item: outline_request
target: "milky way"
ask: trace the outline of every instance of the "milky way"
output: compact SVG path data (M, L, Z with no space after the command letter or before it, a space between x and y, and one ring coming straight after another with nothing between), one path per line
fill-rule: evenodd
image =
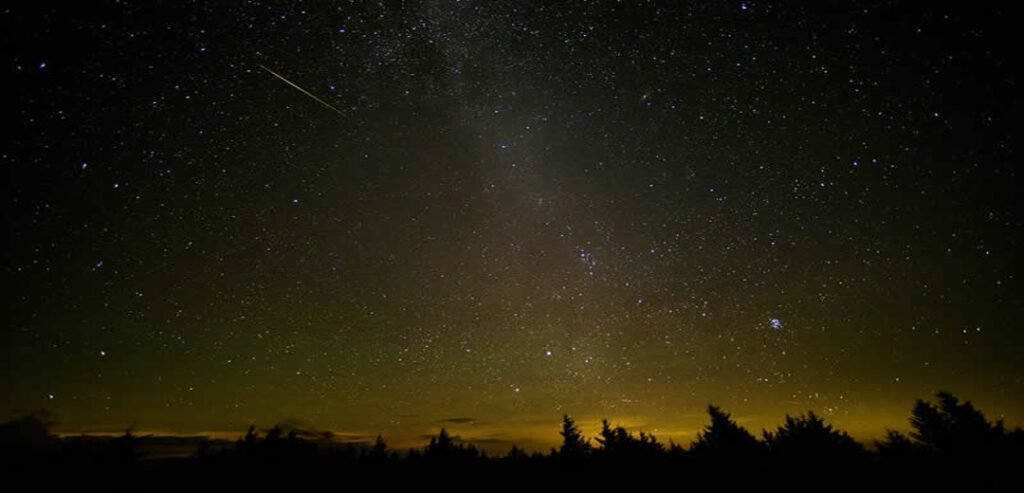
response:
M703 408L715 402L755 431L810 409L858 437L879 437L886 427L904 429L912 402L945 388L1012 425L1024 419L1020 266L1022 219L1015 126L1020 105L1009 12L864 5L836 7L751 2L570 4L441 1L395 7L374 4L204 3L150 5L121 2L5 8L0 16L8 95L4 143L8 229L2 410L7 418L45 407L67 432L122 430L129 425L172 433L228 432L291 419L358 438L383 433L399 444L414 444L443 425L479 443L539 447L555 440L562 413L573 414L590 434L601 417L687 444L704 421ZM287 76L305 95L263 71L263 65Z

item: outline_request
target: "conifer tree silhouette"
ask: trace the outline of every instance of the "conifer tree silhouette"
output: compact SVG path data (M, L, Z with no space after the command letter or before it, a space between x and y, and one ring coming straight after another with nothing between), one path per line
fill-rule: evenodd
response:
M881 455L891 459L906 458L914 455L919 448L912 440L902 433L897 430L886 430L886 436L881 440L875 442L876 449Z
M526 462L529 458L525 451L524 451L514 444L504 458L511 463L520 464Z
M845 432L836 430L810 410L806 415L795 417L786 415L785 424L779 427L775 433L764 431L764 437L768 450L778 458L799 458L814 461L826 461L857 456L864 452L863 446L856 442Z
M958 455L973 456L990 454L1008 443L1007 437L1002 420L992 424L969 401L962 403L949 392L941 391L936 394L938 406L918 399L915 404L910 421L912 428L910 436L929 452L945 455Z
M691 453L696 458L704 459L719 458L730 458L742 460L748 460L753 459L763 451L763 445L752 434L732 420L730 414L713 405L709 405L707 410L712 422L700 432L697 441L691 446Z
M622 426L611 428L608 421L604 418L600 435L597 441L602 445L601 454L607 457L617 457L628 460L657 457L664 453L664 448L651 433L640 432L639 437L635 437Z
M440 432L436 437L432 437L427 448L427 453L438 454L446 454L455 447L450 436L445 428L441 428Z
M390 453L387 446L387 442L383 439L382 435L378 434L372 447L365 452L365 457L374 463L383 463L391 458Z
M562 431L560 433L563 439L563 441L558 453L561 457L568 459L578 459L586 455L590 452L591 447L588 439L584 438L574 421L567 413L563 417Z

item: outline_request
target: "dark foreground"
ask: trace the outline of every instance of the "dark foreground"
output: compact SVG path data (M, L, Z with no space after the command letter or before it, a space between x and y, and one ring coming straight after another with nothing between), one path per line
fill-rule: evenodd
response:
M154 458L143 453L152 437L138 437L129 432L117 438L78 437L60 439L49 433L49 423L36 414L0 425L6 487L30 490L172 491L318 490L323 491L406 488L459 490L558 489L635 490L645 488L684 490L719 488L918 491L934 488L943 491L1019 491L1024 460L1024 431L1006 431L1001 422L991 423L969 403L961 403L949 393L938 393L938 405L917 401L910 420L913 431L907 436L892 431L869 450L812 413L790 418L775 431L764 431L759 440L715 406L708 407L711 422L690 447L660 443L653 435L632 432L607 424L593 442L582 435L571 418L564 416L561 433L563 445L547 454L527 454L516 448L501 457L493 457L440 431L426 447L400 453L389 449L381 437L372 446L340 445L300 431L275 427L261 434L253 428L233 445L201 440L190 457Z

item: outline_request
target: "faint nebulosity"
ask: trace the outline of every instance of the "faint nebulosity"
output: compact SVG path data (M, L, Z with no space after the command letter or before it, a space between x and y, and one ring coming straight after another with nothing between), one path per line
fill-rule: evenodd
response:
M562 413L570 413L592 434L601 417L689 444L713 402L753 430L775 427L785 415L813 410L857 437L880 437L886 427L904 429L912 400L947 388L1014 425L1024 419L1021 259L1023 233L1015 123L1019 119L1018 64L1009 9L891 3L659 2L361 2L108 2L6 6L1 13L7 106L3 151L7 229L3 401L6 418L43 407L56 413L67 432L139 429L242 434L248 425L294 420L356 436L382 434L412 445L444 425L466 439L541 447L555 440Z

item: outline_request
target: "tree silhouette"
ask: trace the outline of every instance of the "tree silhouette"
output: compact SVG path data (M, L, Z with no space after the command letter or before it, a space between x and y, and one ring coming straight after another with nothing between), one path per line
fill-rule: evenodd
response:
M751 434L732 420L730 414L713 405L709 405L707 411L711 419L711 424L698 434L698 438L691 448L691 454L696 458L706 459L711 458L729 458L745 460L753 459L763 451L764 446Z
M380 434L378 434L375 441L374 445L370 451L370 455L374 457L386 457L388 453L387 443Z
M858 456L864 452L863 446L856 442L845 432L833 429L832 425L828 425L810 410L806 415L795 417L786 415L784 425L780 426L774 434L767 431L763 433L768 450L778 458L798 458L813 461L825 461L837 459L847 459Z
M529 460L529 455L524 451L514 444L504 458L506 461L520 465L525 462Z
M255 425L250 425L248 429L244 438L239 440L239 446L254 446L258 438L258 434L255 429Z
M0 458L5 464L12 465L33 461L40 461L45 460L53 454L59 445L59 440L50 431L55 422L47 411L41 411L4 423L0 424Z
M587 455L590 451L591 447L588 439L584 438L574 421L567 413L563 417L562 431L560 433L563 439L562 445L558 451L559 456L568 459L578 459Z
M445 428L442 428L437 436L432 437L424 453L424 457L440 462L453 462L469 460L481 458L481 452L473 445L464 445L455 443L455 439L451 437Z
M622 448L620 443L624 441L622 437L627 434L626 430L620 426L613 430L610 425L607 419L602 419L602 429L600 433L600 437L596 439L601 446L603 452L608 453L613 453Z
M602 423L602 429L597 440L602 445L601 452L605 457L617 457L627 460L656 457L661 455L664 451L662 444L658 443L654 435L640 432L639 437L635 437L623 427L619 426L612 428L606 418Z
M431 439L427 449L428 454L443 454L455 448L450 436L445 428L441 428L439 434L435 437L431 437Z
M688 450L671 442L668 449L646 432L632 433L605 420L593 446L570 416L564 414L560 434L562 444L547 456L513 447L506 455L494 459L442 428L427 447L414 449L402 456L390 450L380 434L373 443L362 445L331 443L328 434L297 429L285 423L259 433L254 425L231 448L203 439L192 458L158 456L165 445L191 443L179 437L137 437L130 428L121 437L58 437L51 434L48 419L35 414L0 425L0 447L9 470L35 471L39 479L60 475L74 479L87 472L130 486L130 481L165 481L169 478L202 478L241 479L241 489L266 489L267 476L252 471L274 472L282 489L298 487L288 482L317 478L336 478L338 473L359 479L389 475L424 478L436 473L483 480L498 475L542 481L562 476L596 481L579 487L599 486L608 488L610 479L646 475L661 480L682 472L691 484L718 487L756 487L775 481L787 482L830 481L842 474L846 487L885 484L888 488L927 489L960 485L978 489L1000 489L1017 481L1015 474L1024 451L1024 430L1007 431L1001 422L991 423L971 404L942 391L934 404L918 400L912 410L910 435L889 429L871 452L812 412L794 417L786 415L784 423L773 431L763 431L763 442L735 422L728 413L713 405L706 408L710 419Z
M379 434L378 434L372 447L368 449L364 449L360 455L363 460L374 465L382 465L395 458L391 451L389 451L386 440Z
M879 453L887 458L896 459L904 459L915 456L919 448L913 441L901 432L894 430L886 430L886 436L881 440L875 442L876 448Z
M1001 420L993 424L988 422L982 413L968 401L961 404L957 398L948 392L940 391L936 395L939 402L937 406L919 399L915 403L910 421L913 430L910 435L928 451L946 455L964 455L987 454L1001 447L1007 437Z
M109 441L106 446L99 459L108 461L108 466L121 467L129 467L139 462L145 455L142 449L143 443L153 437L149 435L141 437L137 436L133 433L133 427L128 427L123 434Z
M269 443L275 443L281 440L284 434L283 429L278 425L276 425L268 431L264 439L264 442Z
M49 429L56 423L45 412L34 413L5 423L0 424L0 437L6 445L15 444L24 447L30 447L50 442L54 438Z

